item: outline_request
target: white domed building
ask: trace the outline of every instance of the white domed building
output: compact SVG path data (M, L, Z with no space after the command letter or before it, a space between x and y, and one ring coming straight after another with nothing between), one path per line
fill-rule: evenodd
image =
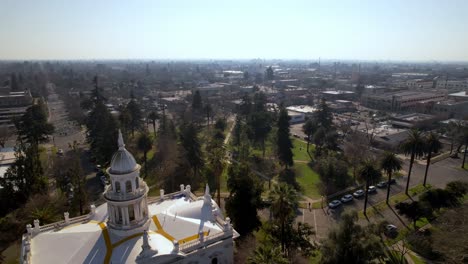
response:
M92 205L90 214L69 219L68 213L64 213L64 220L52 224L41 226L38 220L34 221L34 225L27 225L27 233L22 237L21 263L125 263L209 263L233 263L233 239L240 235L231 227L229 218L224 219L221 210L211 197L207 185L204 196L197 197L191 192L190 185L181 185L178 192L167 194L160 190L160 197L147 197L149 188L139 176L140 168L132 154L126 150L121 133L119 131L118 150L114 155L107 171L110 176L110 184L106 187L103 195L106 202L98 207Z

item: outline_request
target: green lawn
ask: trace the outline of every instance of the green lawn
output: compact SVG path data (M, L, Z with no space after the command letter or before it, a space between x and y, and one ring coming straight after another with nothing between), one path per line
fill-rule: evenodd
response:
M294 167L293 167L296 173L296 177L297 181L301 187L302 189L303 194L309 197L310 198L315 199L320 198L319 189L318 191L317 185L319 182L319 175L308 166L308 164L304 163L295 163Z
M307 143L303 141L296 138L292 138L292 141L294 148L292 149L294 157L293 156L294 160L310 161L310 157L308 153L307 152ZM309 150L312 154L314 150L314 146L312 144L309 146Z

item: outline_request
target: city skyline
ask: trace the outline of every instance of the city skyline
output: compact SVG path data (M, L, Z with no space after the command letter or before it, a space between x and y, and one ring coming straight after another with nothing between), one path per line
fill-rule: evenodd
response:
M216 1L191 2L187 1L142 1L137 3L120 1L83 1L64 4L60 1L37 2L33 1L7 1L0 2L0 8L6 11L0 19L0 35L5 36L0 49L0 60L31 60L156 59L194 60L201 59L289 59L316 60L320 57L324 60L401 61L468 61L468 51L464 50L468 43L468 35L464 34L463 26L468 23L463 11L468 9L468 2L455 0L442 3L437 1L394 1L390 3L381 1L342 1L338 2L312 1L275 2L271 1L239 1L220 4Z

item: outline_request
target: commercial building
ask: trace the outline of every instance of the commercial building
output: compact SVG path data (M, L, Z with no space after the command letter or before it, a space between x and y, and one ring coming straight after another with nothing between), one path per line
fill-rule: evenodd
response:
M375 109L385 110L392 111L413 111L418 108L418 104L424 102L437 102L446 99L446 95L442 93L421 92L415 91L405 91L403 92L390 93L386 93L375 95L363 95L362 99L362 103L366 106Z
M436 116L418 113L413 113L409 114L396 116L392 118L391 123L394 127L405 128L418 128L429 127L438 121L442 119Z

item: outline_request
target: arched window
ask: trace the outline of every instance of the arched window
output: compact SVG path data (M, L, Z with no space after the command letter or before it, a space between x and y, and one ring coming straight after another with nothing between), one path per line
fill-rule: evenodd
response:
M135 179L135 188L138 189L139 187L139 179L137 176Z
M127 194L128 193L132 191L131 181L129 179L128 181L126 181L125 187L126 189Z
M120 183L121 182L117 181L115 183L115 190L118 194L119 193L121 192L121 188Z
M218 260L217 257L216 257L212 259L211 264L218 264Z
M133 205L129 205L128 208L129 216L129 220L131 221L135 220L134 207Z

